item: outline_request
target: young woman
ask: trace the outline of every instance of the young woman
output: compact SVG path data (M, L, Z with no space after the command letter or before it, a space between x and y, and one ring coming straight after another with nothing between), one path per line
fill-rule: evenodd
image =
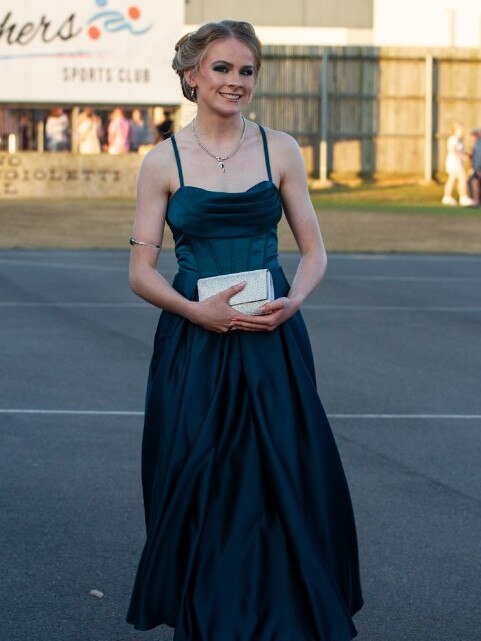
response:
M100 141L102 133L102 127L100 118L94 113L93 109L88 107L80 114L77 127L78 145L78 151L82 154L99 154L101 150Z
M454 123L452 133L447 140L447 154L445 163L445 167L448 177L444 189L444 194L442 200L442 204L452 206L458 204L456 200L453 196L453 192L456 182L459 195L459 204L462 206L473 206L475 203L468 195L467 175L464 167L464 163L469 157L465 150L463 139L464 137L464 129L463 125L459 123Z
M137 294L163 310L156 334L147 393L142 462L147 539L139 566L127 620L140 630L150 629L162 623L175 627L175 641L347 641L357 635L351 617L362 606L355 527L347 484L334 440L316 389L313 357L299 307L322 279L327 261L317 221L308 193L302 156L296 142L284 133L263 128L244 119L241 113L251 99L261 63L261 48L252 26L243 22L225 21L206 25L179 40L173 65L180 77L184 95L199 107L194 122L146 154L139 177L137 210L131 244L130 284ZM197 287L198 278L265 268L272 274L276 297L255 315L242 315L228 301L245 286L241 282L199 303ZM290 286L278 262L276 227L283 210L302 254L296 275ZM171 286L155 269L166 220L174 234L179 270Z

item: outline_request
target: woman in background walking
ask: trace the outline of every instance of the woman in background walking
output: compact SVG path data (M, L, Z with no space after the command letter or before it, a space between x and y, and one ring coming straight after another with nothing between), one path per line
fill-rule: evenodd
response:
M453 196L453 190L456 183L459 196L459 204L462 206L473 206L474 202L468 195L467 175L464 166L464 161L470 157L465 151L463 139L464 135L464 126L460 123L455 123L453 127L453 132L447 141L447 154L445 167L448 177L444 190L444 194L442 200L443 205L453 206L458 204L456 200Z

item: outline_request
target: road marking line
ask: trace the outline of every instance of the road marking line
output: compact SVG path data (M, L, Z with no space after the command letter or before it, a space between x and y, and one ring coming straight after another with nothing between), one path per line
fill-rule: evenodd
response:
M471 277L455 276L394 276L368 275L351 275L347 274L341 275L329 275L329 272L325 278L325 282L334 281L362 281L385 282L397 282L420 283L425 282L429 283L436 282L442 283L457 282L480 282L481 278L475 276Z
M432 414L428 413L408 414L401 414L391 413L381 414L371 413L361 414L333 413L327 415L331 419L388 419L411 420L481 420L481 414ZM99 416L144 416L144 411L110 410L79 410L57 409L32 409L10 408L0 408L0 414L52 415L76 415Z
M0 414L9 414L52 415L87 415L110 416L143 416L144 412L142 411L103 410L79 410L57 409L31 409L9 408L0 408Z
M431 420L481 420L481 414L328 414L329 418L334 419L389 419L412 420L420 420L424 419Z
M109 265L76 264L68 263L36 261L13 259L0 258L0 264L16 266L53 268L96 271L115 272L119 272L128 273L128 263L120 267ZM178 273L170 266L168 269L162 270L162 274L169 276Z
M418 312L422 311L435 312L452 312L456 313L463 312L481 312L481 306L395 306L341 305L326 305L306 304L301 307L301 310L349 311L392 311Z
M75 307L88 308L92 307L105 308L150 308L154 309L154 306L146 302L133 302L129 303L127 302L119 303L111 302L113 303L91 302L0 302L0 307L37 307L56 308Z
M481 306L395 306L341 305L307 304L302 306L301 310L340 311L371 311L380 312L384 311L407 312L450 312L457 313L474 312L476 313L481 312ZM98 302L27 302L0 301L0 307L18 307L61 308L155 308L147 302L112 302L110 303Z
M478 254L461 255L457 254L450 255L422 254L403 254L399 253L387 254L359 254L346 252L348 253L328 253L328 261L336 260L345 261L380 261L384 260L392 262L394 261L405 262L415 261L422 262L468 262L475 263L481 260Z
M119 272L128 272L128 266L121 267L117 267L109 265L102 266L98 265L90 265L66 263L22 260L16 259L10 259L0 258L0 264L9 265L32 267L58 268L65 269L76 269L100 271Z

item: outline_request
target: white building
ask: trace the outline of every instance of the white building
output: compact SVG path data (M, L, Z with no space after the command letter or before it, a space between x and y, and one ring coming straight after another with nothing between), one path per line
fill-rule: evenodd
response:
M481 2L474 0L373 0L373 44L379 46L442 47L480 48L481 44Z
M287 2L280 0L244 0L241 4L236 0L224 0L221 4L215 0L187 0L185 11L185 30L190 31L205 22L230 18L251 21L264 44L397 46L416 47L450 47L477 48L481 46L481 2L474 0L333 0L321 2L317 0L302 0L295 2Z

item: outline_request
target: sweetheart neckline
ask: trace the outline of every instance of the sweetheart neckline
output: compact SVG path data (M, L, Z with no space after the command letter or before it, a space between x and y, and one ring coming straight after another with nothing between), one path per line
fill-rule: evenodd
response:
M248 193L261 185L266 184L274 187L278 191L280 191L273 181L269 180L263 180L243 191L229 192L210 190L200 187L189 185L182 185L171 195L171 201L177 193L183 189L193 189L198 191L202 191L206 193L212 194L233 195L240 195Z

